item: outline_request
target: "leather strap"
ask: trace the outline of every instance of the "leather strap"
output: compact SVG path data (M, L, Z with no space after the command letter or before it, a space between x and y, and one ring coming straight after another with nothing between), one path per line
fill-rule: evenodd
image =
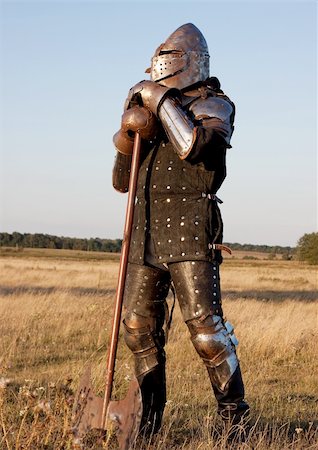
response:
M225 251L230 254L232 254L232 250L230 249L231 248L222 244L209 244L209 248L215 250Z

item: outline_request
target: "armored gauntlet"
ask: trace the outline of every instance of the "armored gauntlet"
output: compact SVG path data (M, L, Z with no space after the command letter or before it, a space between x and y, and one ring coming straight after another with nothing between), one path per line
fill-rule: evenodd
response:
M133 106L133 107L125 111L122 116L121 127L119 131L113 136L113 142L116 148L119 152L127 155L132 154L133 148L133 139L135 131L139 131L141 138L147 140L154 139L158 131L158 121L152 112L145 107Z

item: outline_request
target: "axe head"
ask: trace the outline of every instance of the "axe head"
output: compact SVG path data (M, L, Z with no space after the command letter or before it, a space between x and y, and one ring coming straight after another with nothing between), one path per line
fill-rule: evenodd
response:
M79 448L84 448L83 444L83 440L86 434L94 430L100 430L103 435L109 426L115 430L120 450L128 450L134 443L138 435L142 414L142 400L140 388L136 377L130 383L126 398L116 401L110 401L108 405L106 419L106 425L103 425L103 399L94 394L91 381L91 369L89 366L81 379L80 384L75 397L72 414L72 422L73 444Z

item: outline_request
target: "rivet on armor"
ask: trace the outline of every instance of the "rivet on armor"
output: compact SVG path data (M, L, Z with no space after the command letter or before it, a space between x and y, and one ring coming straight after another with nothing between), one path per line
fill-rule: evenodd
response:
M162 259L162 256L159 256L159 259Z
M172 167L169 166L167 170L170 171L172 170Z
M197 251L194 253L197 255L201 254Z
M194 239L197 241L199 239L198 235L197 237L196 235Z
M196 225L198 225L198 222L196 221L193 223Z
M213 295L214 296L218 295L214 292Z
M133 244L137 243L135 242L137 241L133 240Z
M146 275L145 274L144 279L148 280L148 276Z
M186 190L186 187L184 186L182 186L182 190Z
M182 170L184 173L186 170L186 168L183 167Z
M191 264L194 265L195 265L195 261L192 261Z
M197 280L198 278L195 274L193 278L195 280Z
M198 316L199 314L198 310L197 312L196 310L195 315Z
M146 285L147 284L143 282L142 284L145 288Z
M169 190L171 187L170 185L167 185L166 188L167 189Z
M169 217L165 220L168 222L170 222L171 219Z
M183 242L185 239L186 238L182 237L179 239Z
M139 226L136 226L135 229L138 230L139 228Z
M217 284L215 283L214 282L213 287L217 287Z
M199 290L197 289L196 288L194 292L197 294L199 293Z
M136 313L136 309L132 309L134 310L132 311Z
M185 216L181 216L181 220L184 220L185 218Z
M169 203L170 203L171 199L169 198L168 197L166 201Z
M199 304L195 305L199 308L201 307L201 304Z
M155 226L155 229L158 230L158 226Z
M216 304L216 301L211 302L214 304Z
M155 170L159 170L159 167L157 166L156 165Z
M162 162L159 160L157 160L157 164L160 164ZM164 147L164 144L163 145Z
M217 267L213 266L213 270L216 270L216 268Z
M168 256L171 258L174 256L171 254Z
M184 226L184 222L182 222L181 221L180 226Z
M169 164L173 164L173 161L169 161Z
M140 302L138 301L135 303L138 305L140 305Z
M144 244L141 240L141 246L145 245Z
M145 185L143 185L142 188L145 189Z
M159 220L157 219L155 219L155 223L158 223Z
M201 199L198 199L197 202L201 202Z
M148 171L148 167L147 166L146 171Z
M154 203L157 203L158 201L159 200L154 200Z
M186 198L183 198L182 201L185 202L186 200Z
M168 243L171 243L172 242L171 239L168 239Z
M158 241L157 244L160 245L160 241Z
M214 274L213 279L216 279L216 276Z
M141 288L140 291L142 294L144 291L144 289Z
M169 228L172 226L168 223L166 226Z
M185 253L183 252L182 251L181 256L185 256Z
M155 189L157 186L154 184L152 187Z

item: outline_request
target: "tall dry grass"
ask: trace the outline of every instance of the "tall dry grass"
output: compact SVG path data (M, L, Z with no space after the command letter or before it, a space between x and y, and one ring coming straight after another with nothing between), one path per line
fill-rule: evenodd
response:
M23 258L0 258L0 449L71 449L70 420L74 394L85 364L92 363L95 389L102 395L104 387L104 373L108 338L117 278L118 262ZM318 449L318 404L317 361L318 315L317 272L315 268L293 262L226 260L222 267L223 303L225 314L235 326L240 343L238 348L246 389L246 397L251 406L252 429L245 443L234 447L245 449ZM227 445L216 414L216 405L205 371L190 342L188 332L177 305L167 345L167 380L168 398L162 431L149 442L139 443L137 448L160 450L187 449L224 449ZM114 398L123 397L132 371L132 359L121 338L119 348L114 390ZM103 448L95 444L87 443L86 448ZM105 447L114 448L109 442Z

